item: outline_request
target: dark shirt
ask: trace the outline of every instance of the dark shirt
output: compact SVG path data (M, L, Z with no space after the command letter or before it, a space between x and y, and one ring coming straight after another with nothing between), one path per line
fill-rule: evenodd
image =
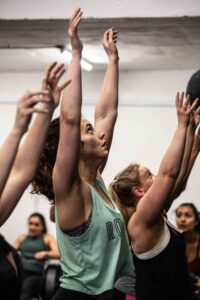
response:
M133 254L136 271L136 296L137 300L177 300L179 299L184 300L188 300L192 299L192 294L190 286L188 269L187 268L185 245L184 238L182 234L178 232L174 229L168 226L170 231L170 240L168 244L164 250L156 256L152 258L146 260L142 260Z
M15 249L10 245L6 242L2 235L0 235L0 299L3 300L15 300L19 299L20 288L21 284L22 270L20 259ZM8 259L7 256L10 252L11 253L14 259L17 268L18 274L16 274L16 272L14 268Z

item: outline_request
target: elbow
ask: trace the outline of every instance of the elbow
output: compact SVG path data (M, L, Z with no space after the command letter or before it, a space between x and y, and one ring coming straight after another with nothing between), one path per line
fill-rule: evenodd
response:
M80 124L81 117L81 113L67 114L62 114L61 112L60 121L61 126L64 125L71 126Z
M167 169L166 167L164 171L163 169L162 175L163 173L163 177L166 177L172 180L175 180L176 181L179 175L180 171L178 168L174 168L169 166Z

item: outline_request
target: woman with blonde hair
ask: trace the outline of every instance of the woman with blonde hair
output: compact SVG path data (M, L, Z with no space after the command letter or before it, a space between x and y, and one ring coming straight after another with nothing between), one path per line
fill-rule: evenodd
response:
M189 278L185 256L185 247L183 237L168 222L164 216L163 212L170 207L178 188L174 189L178 182L179 186L183 186L183 179L186 175L186 170L185 163L191 155L191 134L194 118L197 118L199 123L199 115L200 109L194 109L198 101L197 98L191 106L189 102L189 96L184 103L184 92L180 96L179 92L176 96L176 106L178 121L178 125L171 143L164 157L161 162L158 173L155 177L149 169L138 164L132 164L116 176L110 186L110 192L112 197L118 205L125 218L133 252L134 262L136 270L136 296L137 300L151 300L160 299L164 300L173 299L178 299L187 300L192 299L189 282Z

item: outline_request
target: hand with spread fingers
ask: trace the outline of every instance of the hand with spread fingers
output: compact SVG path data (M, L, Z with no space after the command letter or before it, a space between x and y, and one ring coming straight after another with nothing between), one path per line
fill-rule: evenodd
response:
M71 80L66 80L63 84L59 85L58 84L58 83L64 74L65 73L65 69L64 64L59 64L55 62L48 66L44 74L44 77L42 81L42 89L47 89L49 92L50 101L49 102L45 104L46 108L50 111L54 110L58 105L60 100L60 96L63 89L67 87Z
M183 125L187 126L190 120L190 116L193 111L194 111L196 106L198 102L198 99L195 100L192 104L193 105L188 104L190 103L190 98L191 97L187 96L184 102L184 93L182 92L181 94L179 93L176 94L176 105L178 121L179 125Z
M55 62L49 65L44 74L41 90L37 91L28 91L19 99L14 127L11 133L1 148L0 164L2 171L0 175L0 226L4 223L10 215L27 187L32 181L37 170L37 167L40 156L45 143L46 137L54 110L59 104L61 92L67 87L71 80L66 81L59 86L58 83L65 71L63 64L58 64ZM28 131L27 135L21 147L18 149L22 135L26 132L30 123L33 113L38 113L31 127ZM15 194L13 196L13 190L15 190Z

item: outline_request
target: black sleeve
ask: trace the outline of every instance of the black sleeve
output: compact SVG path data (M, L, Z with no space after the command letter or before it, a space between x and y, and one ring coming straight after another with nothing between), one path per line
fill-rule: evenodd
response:
M10 244L9 246L9 242L8 244L2 235L0 235L0 247L6 255L11 251L12 251L12 248Z

